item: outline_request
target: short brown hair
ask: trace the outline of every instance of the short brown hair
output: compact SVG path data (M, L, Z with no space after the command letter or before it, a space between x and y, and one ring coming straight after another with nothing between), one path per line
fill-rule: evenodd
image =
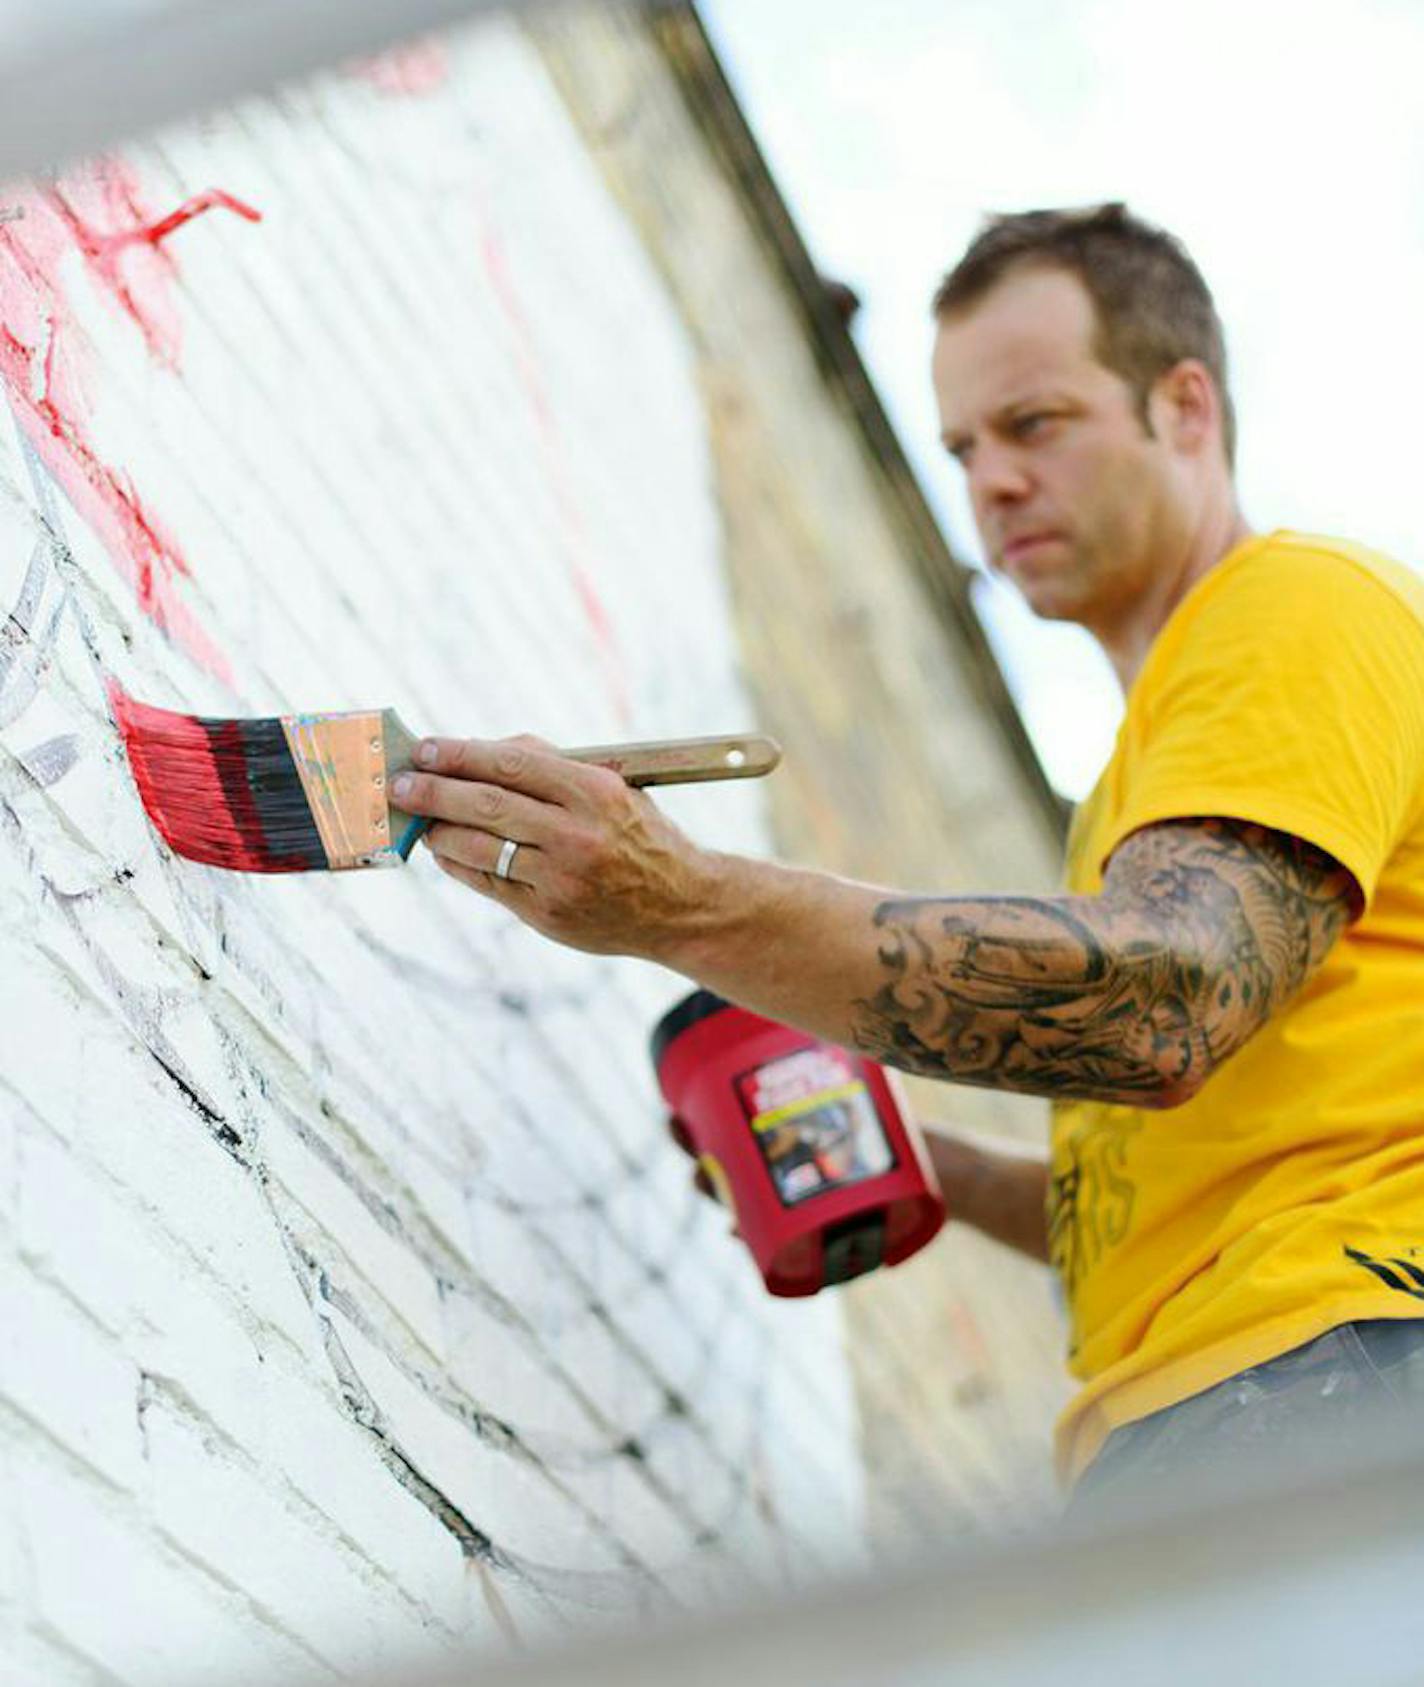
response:
M1185 358L1197 359L1210 371L1222 405L1224 442L1228 464L1235 467L1236 419L1228 384L1224 334L1209 287L1181 242L1165 231L1138 218L1117 202L1081 208L1036 210L991 216L956 266L945 276L934 296L933 313L941 320L979 302L1007 273L1022 267L1059 268L1078 277L1091 297L1098 324L1094 350L1101 363L1124 379L1135 394L1141 419L1150 432L1147 398L1154 381Z

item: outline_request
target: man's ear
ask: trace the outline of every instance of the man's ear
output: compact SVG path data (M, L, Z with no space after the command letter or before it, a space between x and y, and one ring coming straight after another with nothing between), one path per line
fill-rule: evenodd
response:
M1222 425L1221 404L1213 378L1204 363L1197 359L1183 359L1159 377L1153 388L1149 403L1155 432L1183 452L1194 456L1207 448L1220 434Z

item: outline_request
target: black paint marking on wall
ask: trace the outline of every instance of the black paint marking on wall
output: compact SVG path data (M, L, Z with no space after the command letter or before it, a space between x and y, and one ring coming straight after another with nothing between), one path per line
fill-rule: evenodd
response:
M243 1152L244 1144L241 1136L198 1092L192 1083L187 1079L159 1052L150 1047L146 1050L178 1089L189 1106L203 1121L214 1138L234 1160L247 1169L250 1163Z

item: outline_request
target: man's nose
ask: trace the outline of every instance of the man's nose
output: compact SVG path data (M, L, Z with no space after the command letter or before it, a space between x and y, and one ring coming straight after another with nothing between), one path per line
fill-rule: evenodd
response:
M984 441L975 451L969 471L969 489L974 502L982 508L1009 502L1019 502L1031 491L1031 482L1020 456L1012 450Z

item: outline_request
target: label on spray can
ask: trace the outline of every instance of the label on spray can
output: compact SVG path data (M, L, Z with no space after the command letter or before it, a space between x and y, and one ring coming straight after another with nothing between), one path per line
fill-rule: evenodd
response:
M736 1080L738 1096L783 1205L792 1206L813 1196L883 1173L896 1163L872 1097L848 1053L835 1047L822 1045L794 1052L743 1074Z

